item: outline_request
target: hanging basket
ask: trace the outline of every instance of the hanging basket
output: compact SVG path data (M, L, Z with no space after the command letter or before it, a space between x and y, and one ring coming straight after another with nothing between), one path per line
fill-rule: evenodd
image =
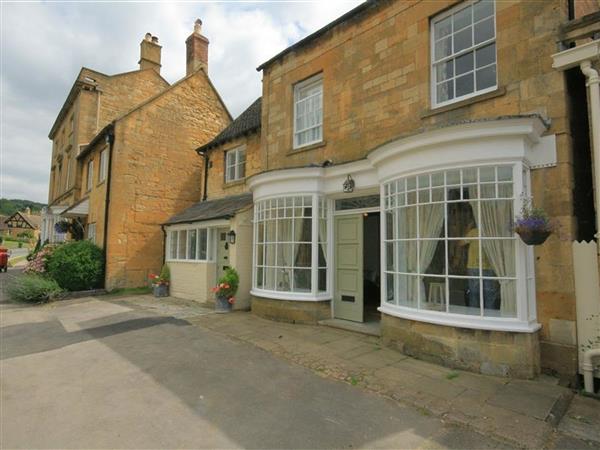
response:
M545 242L552 232L551 231L535 230L525 230L517 232L522 240L526 245L540 245Z

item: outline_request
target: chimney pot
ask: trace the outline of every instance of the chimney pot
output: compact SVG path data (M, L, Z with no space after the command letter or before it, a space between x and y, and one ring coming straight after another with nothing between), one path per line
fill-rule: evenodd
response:
M150 35L152 33L146 33L140 45L140 61L139 59L140 70L151 69L160 74L161 62L161 47L158 43L158 37Z
M207 38L201 34L202 21L198 18L194 23L194 29L191 35L186 40L186 77L203 67L206 72L208 69L208 48L209 42Z

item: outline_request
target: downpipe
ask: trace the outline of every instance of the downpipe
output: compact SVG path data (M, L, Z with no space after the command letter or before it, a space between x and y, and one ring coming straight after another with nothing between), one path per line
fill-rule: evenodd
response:
M590 349L584 352L583 360L584 384L585 391L589 393L594 394L594 369L593 358L600 357L600 348L596 348L594 349Z
M595 189L596 217L596 225L597 231L595 236L598 240L600 237L600 85L600 77L597 70L592 67L591 61L587 60L580 64L580 69L587 79L587 83L589 94L589 100L591 111L592 139L592 144L594 167Z

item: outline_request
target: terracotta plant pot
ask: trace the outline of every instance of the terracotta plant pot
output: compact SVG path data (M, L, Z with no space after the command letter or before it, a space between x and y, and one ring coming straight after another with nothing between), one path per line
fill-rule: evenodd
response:
M218 313L227 313L231 311L232 309L232 305L225 296L216 296L215 311Z
M524 243L528 245L540 245L544 243L550 235L552 231L528 230L526 231L519 231L518 233Z
M167 297L169 294L169 286L164 284L156 284L158 285L153 285L153 293L155 297Z

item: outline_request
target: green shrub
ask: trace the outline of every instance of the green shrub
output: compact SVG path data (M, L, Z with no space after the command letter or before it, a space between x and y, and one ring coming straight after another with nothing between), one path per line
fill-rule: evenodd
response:
M55 280L61 288L71 291L77 291L98 288L102 286L104 274L104 258L103 251L97 246L89 241L85 240L66 243L57 247L48 259L47 266L49 276Z
M239 276L237 272L234 268L229 268L225 270L224 275L218 280L218 284L213 288L213 292L218 296L225 297L230 300L230 303L234 303L235 300L234 296L236 295L239 285Z
M42 303L50 301L56 295L62 291L57 282L50 278L38 275L29 274L17 278L8 284L7 290L9 298L13 301L31 303Z

